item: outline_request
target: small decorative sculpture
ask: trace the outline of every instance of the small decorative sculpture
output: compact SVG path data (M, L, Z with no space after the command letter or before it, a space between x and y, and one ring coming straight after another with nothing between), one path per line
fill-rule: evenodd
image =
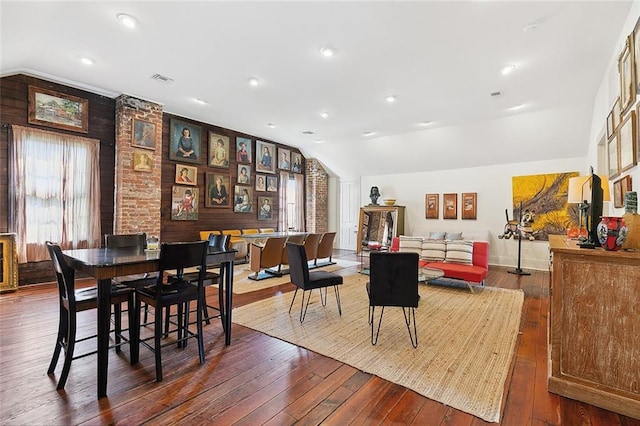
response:
M372 186L370 192L370 197L371 201L370 205L378 205L377 201L380 196L380 194L379 190L377 186Z
M535 213L527 209L522 212L520 221L513 220L509 220L507 208L505 209L505 213L507 221L503 234L497 237L507 239L514 237L515 239L524 238L528 239L531 241L535 241L535 235L540 231L533 231L532 226L535 217Z

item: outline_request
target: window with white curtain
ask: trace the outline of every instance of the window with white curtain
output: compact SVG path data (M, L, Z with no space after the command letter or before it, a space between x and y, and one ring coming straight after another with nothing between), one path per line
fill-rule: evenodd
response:
M304 180L303 175L299 174L286 172L280 172L279 193L279 230L284 231L290 230L301 231L305 231L304 202Z
M63 249L93 247L99 247L101 239L100 214L99 140L18 126L12 126L12 146L10 152L10 229L16 233L18 257L20 263L46 260L50 258L45 244L48 240L60 243Z

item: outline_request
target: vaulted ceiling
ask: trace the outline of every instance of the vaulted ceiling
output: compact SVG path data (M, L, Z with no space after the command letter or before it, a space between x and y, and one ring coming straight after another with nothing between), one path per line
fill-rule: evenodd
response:
M28 73L115 97L123 93L164 104L164 111L300 148L305 156L319 159L332 174L345 177L410 172L584 156L588 147L594 98L617 47L617 38L630 9L631 1L503 1L411 2L240 1L40 2L1 2L1 74ZM139 24L134 30L123 26L115 16L122 13L135 17ZM169 83L150 78L157 73L171 79ZM333 47L334 55L326 58L320 49ZM506 76L500 71L508 64L516 67ZM82 64L81 57L92 59L93 65ZM249 85L250 78L258 78L258 86Z

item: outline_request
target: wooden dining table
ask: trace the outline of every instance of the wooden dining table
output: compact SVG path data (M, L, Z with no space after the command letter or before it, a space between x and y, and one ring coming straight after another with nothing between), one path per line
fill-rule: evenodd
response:
M115 277L152 272L157 272L159 268L159 251L146 251L128 248L91 248L85 249L64 250L63 255L68 265L76 271L86 274L96 279L98 291L97 302L97 390L98 398L106 397L107 393L107 382L111 305L111 279ZM237 250L229 250L221 251L210 247L207 256L207 265L220 265L220 289L223 293L224 314L222 318L223 328L225 335L225 345L231 345L231 328L234 260ZM131 342L131 363L138 362L138 342Z

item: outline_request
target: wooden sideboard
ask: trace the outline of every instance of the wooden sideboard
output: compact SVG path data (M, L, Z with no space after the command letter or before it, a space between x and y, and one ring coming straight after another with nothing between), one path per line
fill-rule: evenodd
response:
M15 234L13 233L0 233L0 293L18 290L18 268L16 247Z
M549 332L549 368L548 391L628 416L640 419L640 252L611 252L600 249L581 249L572 241L563 236L550 236L549 242L552 259L552 271L550 293Z

